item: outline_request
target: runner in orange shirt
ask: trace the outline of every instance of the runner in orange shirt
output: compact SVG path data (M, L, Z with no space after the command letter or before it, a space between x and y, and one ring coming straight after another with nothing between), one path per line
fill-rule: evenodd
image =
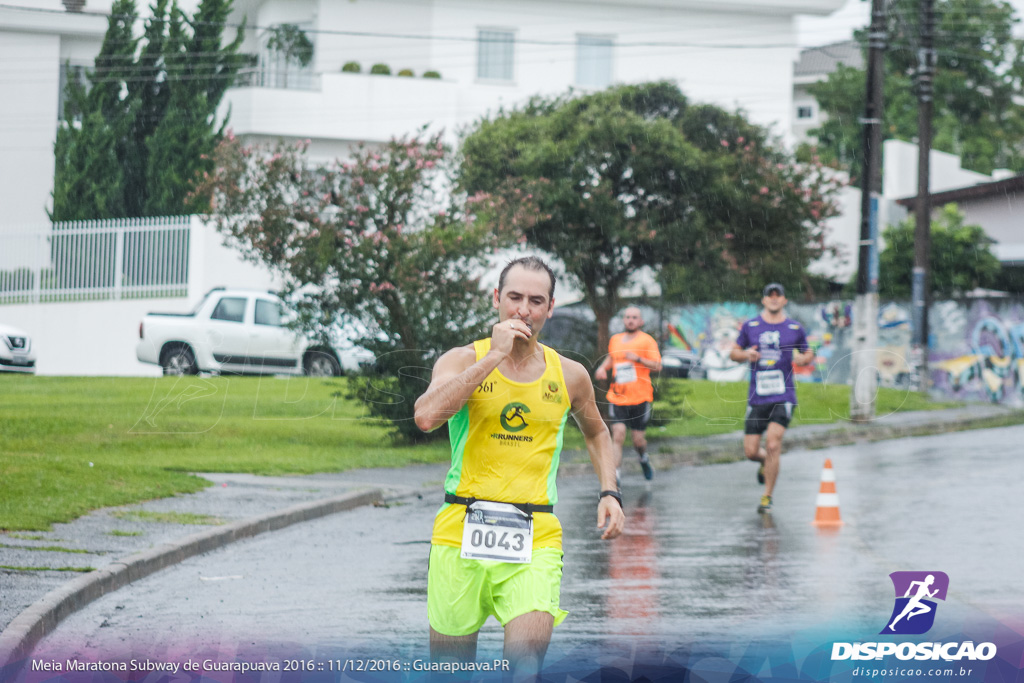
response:
M622 452L627 426L631 431L633 444L638 454L645 478L649 480L653 479L653 470L646 451L647 445L645 432L651 417L651 407L653 400L653 388L649 373L661 370L661 357L656 340L641 330L644 321L640 309L632 305L622 313L625 332L614 335L609 342L609 354L595 372L595 379L602 381L607 380L610 369L613 373L613 379L606 397L610 401L609 416L611 422L616 475L622 461Z

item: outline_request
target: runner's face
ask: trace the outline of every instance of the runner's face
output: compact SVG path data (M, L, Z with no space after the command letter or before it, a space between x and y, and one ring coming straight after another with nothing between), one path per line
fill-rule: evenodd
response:
M627 309L623 315L623 322L626 331L631 333L636 331L642 327L643 321L640 311L636 309Z
M773 314L780 312L785 306L788 301L786 297L774 290L769 293L769 295L762 298L762 303L764 308Z
M499 311L499 321L518 319L527 324L534 335L538 334L546 319L553 315L553 300L550 296L551 281L545 270L537 271L519 266L515 266L506 274L504 290L494 292L494 307Z

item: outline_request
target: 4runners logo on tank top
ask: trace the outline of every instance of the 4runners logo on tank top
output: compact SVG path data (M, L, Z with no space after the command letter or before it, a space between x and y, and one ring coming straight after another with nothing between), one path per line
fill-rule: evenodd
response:
M504 407L500 416L500 422L503 428L509 432L514 433L524 430L528 425L524 414L530 413L530 408L524 404L517 402L513 402L508 404Z
M533 436L517 434L529 426L526 416L531 412L529 407L519 402L512 402L505 405L499 415L499 421L502 428L506 433L492 433L491 438L505 443L509 445L516 445L518 441L528 443L533 441Z

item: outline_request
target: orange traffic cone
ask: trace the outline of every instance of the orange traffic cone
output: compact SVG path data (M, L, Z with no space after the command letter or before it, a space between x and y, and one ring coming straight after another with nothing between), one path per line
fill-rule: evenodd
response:
M836 492L834 471L830 459L826 459L822 473L820 487L817 499L817 505L814 524L818 526L837 526L842 524L840 517L838 496Z

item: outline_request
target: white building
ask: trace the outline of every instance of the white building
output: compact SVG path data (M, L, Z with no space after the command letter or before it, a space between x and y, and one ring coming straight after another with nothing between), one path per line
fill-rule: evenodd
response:
M1024 235L1020 218L1024 213L1024 176L1014 176L1009 170L997 169L991 176L961 168L961 157L933 149L930 153L930 187L932 207L937 214L946 203L957 203L968 224L979 224L996 243L993 250L1004 266L1024 266ZM918 176L918 148L916 144L890 138L882 144L883 186L879 204L878 230L879 234L887 227L900 222L913 212L916 199ZM860 234L860 214L861 192L857 187L843 188L839 198L841 214L829 221L830 238L848 258L844 259L823 259L812 265L812 270L840 282L848 282L857 271L857 259Z
M952 154L931 150L930 202L935 217L947 203L955 203L964 216L965 224L982 226L989 237L995 241L992 250L1004 267L1024 267L1024 230L1021 225L1024 214L1024 175L1015 175L1006 169L998 169L990 176L960 168L960 158ZM894 171L889 176L890 162L886 164L885 195L893 200L893 224L914 211L917 196L916 175L918 147L911 143L888 141L885 149Z
M455 137L462 127L500 108L517 106L532 96L602 88L615 83L673 80L691 100L745 111L751 119L791 142L793 66L797 56L796 14L828 15L846 0L313 0L235 0L231 23L248 22L244 51L260 55L260 65L226 95L223 109L235 134L250 141L312 139L310 155L319 159L344 156L353 144L382 142L427 126ZM60 118L60 98L67 75L91 67L105 33L112 0L15 0L0 6L0 207L0 238L30 232L46 238L54 169L53 147ZM148 301L77 301L73 303L8 303L0 306L4 321L30 330L40 347L39 373L149 374L130 351L142 310L186 310L195 297ZM314 61L306 68L290 65L267 49L267 31L282 24L298 24L314 44ZM239 283L210 280L234 269L190 269L186 291ZM217 236L194 234L188 250L208 249L210 257L189 253L189 263L212 262ZM10 251L0 254L0 271L18 268ZM370 75L372 65L387 64L394 75ZM359 62L362 73L341 72L347 62ZM183 0L181 8L192 12L199 0ZM77 330L73 343L67 343L69 322ZM412 78L396 75L402 69L412 70ZM426 71L438 72L440 78L423 78ZM34 252L52 256L53 246ZM38 289L45 263L34 281ZM149 3L139 0L140 13Z
M536 94L564 93L571 86L589 90L614 83L670 79L694 100L743 109L757 122L788 138L792 123L793 64L797 57L795 14L827 15L843 4L843 0L236 0L232 23L247 19L246 52L261 53L263 70L249 82L285 86L280 66L265 49L267 29L289 22L305 30L315 46L314 63L287 80L288 88L243 86L230 90L224 108L231 107L231 128L250 139L313 139L312 154L327 157L343 155L353 141L382 141L428 124L453 131L500 106L510 107ZM89 68L101 45L112 0L15 0L0 7L0 205L6 207L0 232L14 225L45 221L52 191L53 150L66 63L75 68ZM409 68L415 77L369 76L370 67L377 62L389 65L393 73ZM360 62L362 74L341 73L347 61ZM422 79L424 71L437 71L441 79ZM195 7L197 0L180 3L186 11ZM65 5L81 6L81 11L68 11Z
M798 144L802 142L816 142L809 132L824 123L826 117L821 110L816 98L808 91L809 86L823 81L841 65L859 69L863 67L863 56L860 44L852 40L844 41L802 50L794 67L793 120L792 130L794 141Z

